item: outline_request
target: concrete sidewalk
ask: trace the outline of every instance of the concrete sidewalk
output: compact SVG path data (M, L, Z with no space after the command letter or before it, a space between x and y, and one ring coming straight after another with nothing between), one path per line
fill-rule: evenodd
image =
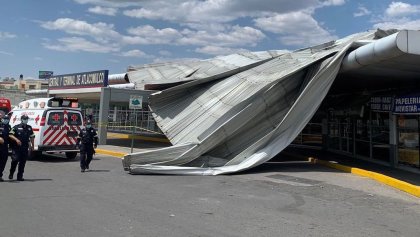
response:
M301 148L289 146L282 154L285 156L292 156L298 159L307 160L315 164L319 164L345 172L373 179L381 183L395 188L411 194L417 197L420 197L420 172L412 172L375 163L353 158L343 155L317 149L305 148ZM281 155L279 157L281 160Z
M109 155L122 158L125 155L131 153L131 149L132 141L131 139L122 139L118 138L118 139L111 138L106 140L108 145L99 145L95 152L102 154ZM166 147L170 146L171 144L167 142L148 141L141 139L135 139L133 143L133 153L139 152Z
M357 175L370 178L387 185L409 193L417 197L420 197L420 173L414 173L381 165L348 157L345 156L319 150L289 147L278 156L273 159L280 161L287 160L288 157L293 157L304 160L308 160L315 164L320 164L332 168ZM100 145L96 150L97 153L122 158L127 154L131 153L131 147L112 145ZM164 143L136 143L136 148L133 148L133 153L140 152L166 147L170 144Z

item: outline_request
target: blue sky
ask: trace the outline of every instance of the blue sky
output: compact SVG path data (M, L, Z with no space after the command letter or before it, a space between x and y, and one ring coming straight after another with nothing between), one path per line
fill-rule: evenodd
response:
M126 72L127 66L184 59L204 59L244 51L256 51L278 49L297 49L344 37L350 34L377 28L420 29L420 1L416 0L395 1L379 0L235 0L2 0L0 11L0 77L31 77L38 78L38 70L52 70L54 75L108 69L111 74Z

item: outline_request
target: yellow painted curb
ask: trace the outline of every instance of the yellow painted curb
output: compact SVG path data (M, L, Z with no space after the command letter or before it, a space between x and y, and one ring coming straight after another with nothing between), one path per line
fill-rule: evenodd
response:
M151 141L158 142L167 143L171 142L169 140L165 138L151 137L136 135L134 135L134 139L138 139L146 141ZM114 133L109 132L107 135L108 138L110 139L114 138L123 139L131 139L133 135L130 134Z
M308 161L315 164L319 164L323 165L346 172L373 179L379 182L390 186L408 193L420 198L420 187L391 177L378 173L357 168L342 165L329 161L320 160L315 158L310 157Z
M125 153L112 151L101 149L95 149L95 152L99 154L101 154L113 156L120 158L122 158L127 154Z

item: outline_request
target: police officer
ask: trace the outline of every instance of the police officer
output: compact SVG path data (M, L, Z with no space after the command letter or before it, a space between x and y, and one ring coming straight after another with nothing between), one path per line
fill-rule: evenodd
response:
M7 162L8 156L8 151L10 140L9 135L11 130L11 126L9 124L9 120L10 122L9 116L5 115L1 120L0 118L0 182L4 181L2 177L3 176L3 172Z
M9 137L16 143L12 147L12 160L10 170L9 179L13 179L13 176L17 166L18 166L17 181L24 181L23 175L26 162L28 156L28 152L29 148L33 149L34 145L34 139L35 135L34 134L31 126L27 124L29 119L29 118L25 113L21 117L21 123L13 127Z
M98 137L95 129L92 127L91 120L87 120L86 125L86 127L81 130L77 139L77 143L76 144L80 149L80 162L81 172L85 172L85 170L89 171L89 165L93 157L93 155L95 151L94 150L97 146L98 141Z

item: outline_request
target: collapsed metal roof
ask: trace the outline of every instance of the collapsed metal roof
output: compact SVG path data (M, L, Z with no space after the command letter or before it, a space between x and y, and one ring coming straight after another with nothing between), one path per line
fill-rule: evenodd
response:
M288 146L310 120L328 92L340 69L343 60L350 50L381 37L386 42L388 33L382 31L378 32L368 32L355 34L339 40L289 53L284 53L260 63L247 64L247 68L234 72L232 68L239 65L227 63L217 68L211 71L204 62L206 70L201 70L198 63L194 62L177 71L174 78L167 76L169 80L180 79L179 75L187 75L185 68L200 70L200 76L190 81L152 95L150 99L150 106L158 125L174 146L151 151L130 154L124 157L123 166L133 174L154 173L200 175L214 175L232 173L251 168L268 161ZM214 64L217 60L210 60Z
M217 75L222 77L226 77L255 66L282 54L288 51L284 50L271 50L273 51L247 52L218 57L206 60L187 60L175 62L160 63L129 67L128 74L129 81L136 84L136 89L142 89L159 90L163 88L167 88L190 81Z

